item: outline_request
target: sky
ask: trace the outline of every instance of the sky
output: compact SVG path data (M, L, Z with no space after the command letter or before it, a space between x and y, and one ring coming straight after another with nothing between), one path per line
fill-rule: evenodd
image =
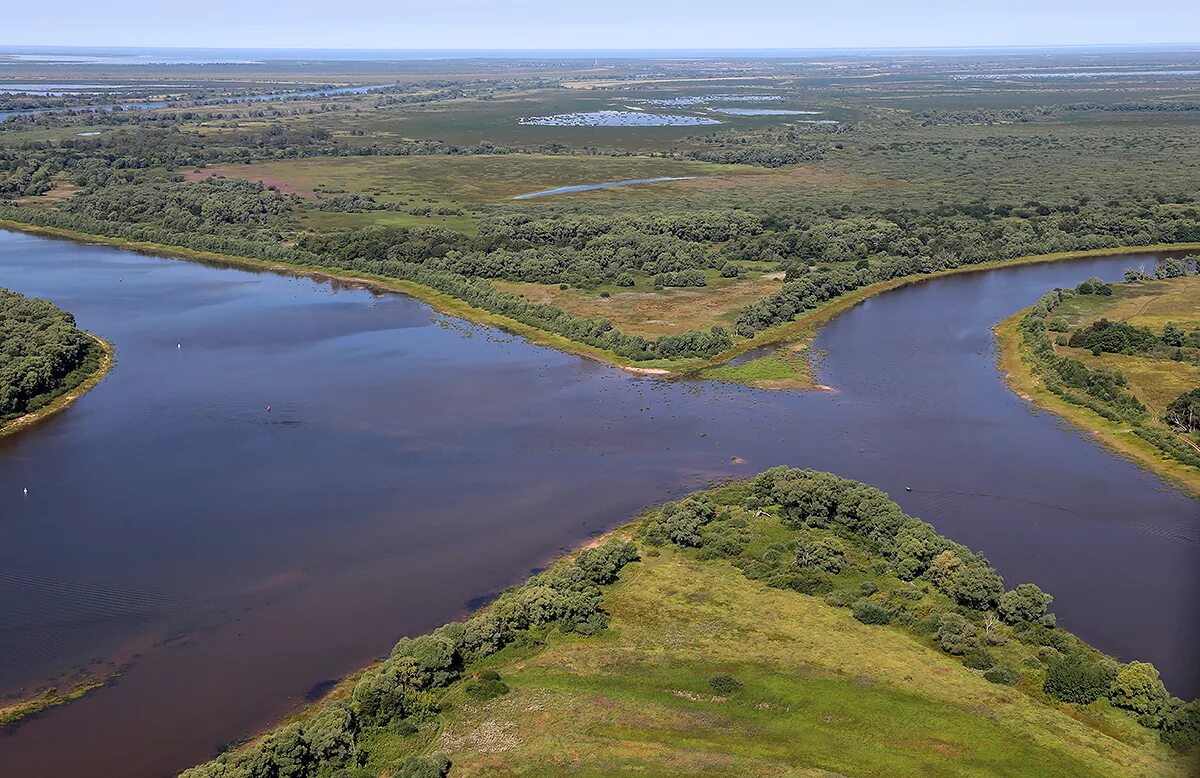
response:
M1182 43L1200 41L1200 0L990 0L932 0L821 0L591 0L217 0L57 0L50 2L3 1L0 45L276 48L488 49L846 48Z

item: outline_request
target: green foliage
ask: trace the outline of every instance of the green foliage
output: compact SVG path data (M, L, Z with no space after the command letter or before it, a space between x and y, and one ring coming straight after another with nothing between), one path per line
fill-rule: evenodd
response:
M0 421L36 410L68 387L68 376L96 359L97 346L89 336L77 328L73 317L45 300L31 298L0 288Z
M1164 419L1169 424L1176 429L1187 432L1200 430L1200 387L1183 393L1173 401L1167 408Z
M1134 327L1123 322L1112 322L1104 317L1073 333L1069 342L1069 346L1096 351L1114 353L1132 353L1149 351L1162 343L1160 339L1147 329Z
M1153 665L1145 662L1132 662L1121 667L1117 672L1110 696L1111 702L1118 707L1125 708L1139 715L1139 719L1156 725L1160 719L1160 715L1168 701L1168 695L1157 670Z
M727 673L719 673L712 676L709 680L709 685L712 690L719 695L728 696L737 692L742 688L743 684L735 677L731 674Z
M1020 624L1040 621L1046 614L1046 610L1054 598L1047 594L1034 584L1024 583L1011 590L999 596L997 611L1006 622L1012 624Z
M488 700L508 693L509 687L500 680L496 679L481 678L468 684L464 688L469 695L478 700Z
M1162 740L1177 750L1186 751L1200 748L1200 699L1186 703L1176 698L1171 698L1163 714L1161 735Z
M1021 679L1021 673L1017 670L1004 666L996 666L984 672L984 678L993 683L1010 686L1015 684Z
M1050 696L1061 701L1080 704L1087 704L1109 694L1114 678L1114 669L1109 662L1095 661L1080 654L1071 654L1051 661L1047 667L1044 691Z
M443 756L428 757L418 756L409 756L401 760L392 771L392 777L397 778L443 778L449 773L451 766L450 760Z
M987 651L983 649L976 648L968 651L963 655L963 665L971 669L982 670L987 670L991 668L995 665L995 661L992 655Z
M607 622L600 605L599 587L614 582L623 566L637 559L635 545L611 540L602 546L580 552L573 561L531 578L525 585L501 596L489 610L464 622L447 624L428 635L400 640L387 660L363 672L347 701L329 702L310 719L275 731L260 743L239 752L229 753L184 773L185 778L297 778L321 775L352 762L359 751L359 737L379 728L412 727L412 721L433 717L437 711L437 692L458 678L464 665L518 640L525 630L557 622L563 630L595 632ZM477 699L487 699L507 693L509 687L493 672L482 674L466 686L466 692ZM450 763L440 759L420 757L397 765L398 774L417 776L445 775Z
M822 571L834 574L839 573L845 564L845 554L839 543L831 539L803 540L797 541L795 548L795 564L803 568Z
M942 650L954 655L963 655L976 646L978 631L974 625L959 614L951 612L940 616L936 633L936 639Z
M854 618L865 624L883 625L892 622L892 613L885 607L871 599L863 598L855 602L852 610Z

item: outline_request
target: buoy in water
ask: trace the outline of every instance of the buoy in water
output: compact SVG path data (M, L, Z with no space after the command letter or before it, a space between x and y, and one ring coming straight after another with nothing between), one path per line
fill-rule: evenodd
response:
M28 492L27 486L26 488L23 488L23 495L27 496Z
M912 487L906 486L905 489L907 492L911 492L912 491Z
M181 343L177 343L177 349L181 349Z

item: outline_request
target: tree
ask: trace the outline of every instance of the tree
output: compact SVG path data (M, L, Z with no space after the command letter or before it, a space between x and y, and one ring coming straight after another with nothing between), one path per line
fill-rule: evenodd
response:
M1036 585L1029 583L1024 583L1019 585L1013 590L1003 593L999 598L997 609L1000 615L1007 623L1014 624L1037 622L1046 614L1046 609L1052 601L1053 597L1045 593Z
M1173 427L1185 432L1200 430L1200 388L1187 391L1180 395L1168 406L1164 420Z
M1156 268L1155 273L1155 277L1159 279L1167 279L1181 277L1187 274L1188 270L1188 264L1184 258L1176 257L1167 257L1162 260Z
M1110 697L1111 702L1118 707L1124 708L1139 714L1139 720L1157 724L1161 713L1168 700L1168 694L1157 669L1151 663L1141 662L1132 662L1123 666L1118 670Z
M797 541L795 549L795 564L803 568L819 570L835 574L839 573L843 567L845 562L844 550L833 540L818 539L809 541L803 540Z
M999 575L982 559L974 559L971 563L963 565L951 575L949 585L945 590L960 604L978 610L983 610L992 606L1003 589L1003 582Z

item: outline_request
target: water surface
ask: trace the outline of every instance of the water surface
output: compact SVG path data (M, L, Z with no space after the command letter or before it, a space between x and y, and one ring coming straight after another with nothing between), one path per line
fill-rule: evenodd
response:
M465 614L468 603L523 579L531 569L649 505L726 475L745 476L780 463L827 469L886 488L908 511L987 555L1011 584L1032 579L1054 594L1061 623L1114 655L1154 660L1176 693L1195 694L1200 663L1200 504L1008 393L995 370L991 325L1049 289L1095 275L1113 279L1146 257L1093 259L948 277L871 299L827 326L816 345L829 350L820 375L837 393L772 393L712 383L663 382L632 375L442 316L410 298L304 279L157 258L106 248L0 232L0 285L53 300L117 347L111 375L63 414L0 442L0 693L36 688L82 665L129 665L116 684L0 734L0 775L49 776L80 774L159 776L212 755L222 745L266 726L337 678L388 651L395 640Z
M516 196L512 199L528 199L559 194L640 184L687 180L695 177L665 177L625 180L621 181L592 184L564 186Z

